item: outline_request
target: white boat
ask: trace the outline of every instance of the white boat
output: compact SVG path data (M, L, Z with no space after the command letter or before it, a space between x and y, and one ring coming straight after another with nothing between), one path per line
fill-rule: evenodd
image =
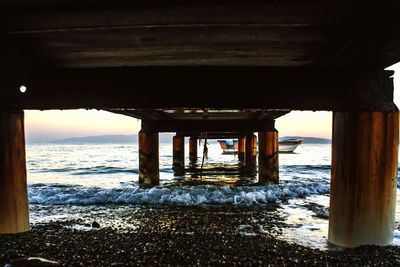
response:
M221 153L226 154L237 154L238 152L238 140L236 139L232 139L234 140L217 140L221 147L221 149L224 151Z
M279 152L282 153L293 153L296 148L303 142L303 139L297 138L279 138Z
M303 142L303 139L297 138L292 138L289 137L285 138L279 138L279 152L282 153L293 153L296 148ZM220 145L222 150L223 150L223 154L234 154L238 153L238 140L234 139L235 140L217 140Z

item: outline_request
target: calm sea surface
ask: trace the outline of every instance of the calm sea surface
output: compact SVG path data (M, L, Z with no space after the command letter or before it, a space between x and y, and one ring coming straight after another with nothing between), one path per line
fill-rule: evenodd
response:
M174 176L172 168L172 144L160 144L160 175L161 185L151 188L141 188L138 184L138 146L134 144L33 144L27 145L27 158L31 224L59 221L77 220L89 222L95 220L105 226L134 229L138 222L134 219L143 211L165 212L173 210L175 217L184 216L180 213L192 212L200 217L204 210L214 210L250 214L245 221L239 219L235 227L237 232L244 235L256 235L271 230L270 225L263 225L263 216L271 216L276 219L276 237L305 245L325 249L327 243L331 145L304 144L298 148L294 154L280 154L280 185L257 185L257 177L250 173L241 172L235 155L222 155L218 143L210 143L209 154L201 177L198 170L199 166L190 166L186 148L186 176ZM397 199L396 225L394 245L400 245L400 195ZM74 226L79 229L90 230L83 222ZM202 150L199 146L199 157ZM128 220L126 214L130 214Z

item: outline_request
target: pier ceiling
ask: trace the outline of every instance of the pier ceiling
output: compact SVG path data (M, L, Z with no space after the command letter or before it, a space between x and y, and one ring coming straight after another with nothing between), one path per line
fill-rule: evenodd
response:
M98 0L79 1L75 0L3 0L0 4L0 54L1 69L77 68L156 66L245 66L300 67L305 66L323 68L373 68L382 69L400 61L400 33L397 28L400 23L400 1L362 0L341 1L295 0L271 1L252 0L248 1L170 0L129 1L119 0L108 1Z
M304 0L261 1L161 0L136 1L70 0L3 0L0 5L0 109L73 109L77 108L98 109L207 109L225 110L238 109L363 111L395 111L391 73L382 70L400 60L400 2L371 0L328 1Z
M260 131L269 131L274 130L274 120L279 117L291 112L288 110L248 109L238 109L234 110L220 109L190 109L180 108L178 109L107 109L109 111L137 118L142 120L142 130L149 132L177 132L181 135L188 136L198 136L205 132L210 132L212 136L219 138L223 136L235 135L240 136L247 132Z
M184 108L177 108L175 109L107 109L108 111L133 117L144 120L162 120L173 121L180 120L185 121L208 120L218 121L219 120L273 120L290 112L290 110L279 110L257 109L206 109Z

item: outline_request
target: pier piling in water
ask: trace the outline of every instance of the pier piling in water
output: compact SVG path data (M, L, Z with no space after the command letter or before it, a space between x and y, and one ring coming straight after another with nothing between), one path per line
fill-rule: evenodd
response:
M239 160L241 164L243 164L245 159L245 155L246 149L245 151L246 143L246 138L243 136L238 138L238 160Z
M173 138L173 167L175 175L183 175L185 172L185 168L184 155L185 157L184 150L185 144L184 140L184 136L180 135L175 135Z
M198 144L197 146L198 139L196 137L192 136L189 139L189 158L191 162L196 162L197 160L197 154L198 156L197 149Z
M332 164L329 227L329 242L336 245L347 247L354 247L367 244L382 245L389 245L393 237L396 192L397 186L398 151L399 125L399 112L334 112L333 117Z
M142 130L139 133L139 183L143 185L159 185L159 138L158 133L154 132L146 132Z
M259 181L260 183L271 182L275 183L279 182L279 164L278 157L279 153L278 144L278 130L263 132L258 132L258 149L259 147L258 154L259 152L258 159Z
M29 215L26 170L25 144L24 131L24 114L22 110L15 112L6 112L0 113L0 234L9 233L17 233L24 232L29 230Z
M245 165L248 166L254 166L256 165L257 149L257 137L252 133L250 134L246 135L245 142Z

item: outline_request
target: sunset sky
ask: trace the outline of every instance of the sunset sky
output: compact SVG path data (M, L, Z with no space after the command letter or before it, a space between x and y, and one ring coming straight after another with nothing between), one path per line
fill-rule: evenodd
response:
M43 142L68 137L100 135L119 134L125 135L132 134L136 134L140 129L140 121L130 117L97 110L69 110L33 111L27 110L25 113L26 136L27 142ZM280 136L294 135L330 138L331 136L332 112L306 112L294 111L276 120L276 126ZM390 68L396 71L394 78L395 93L395 103L400 107L400 62Z

